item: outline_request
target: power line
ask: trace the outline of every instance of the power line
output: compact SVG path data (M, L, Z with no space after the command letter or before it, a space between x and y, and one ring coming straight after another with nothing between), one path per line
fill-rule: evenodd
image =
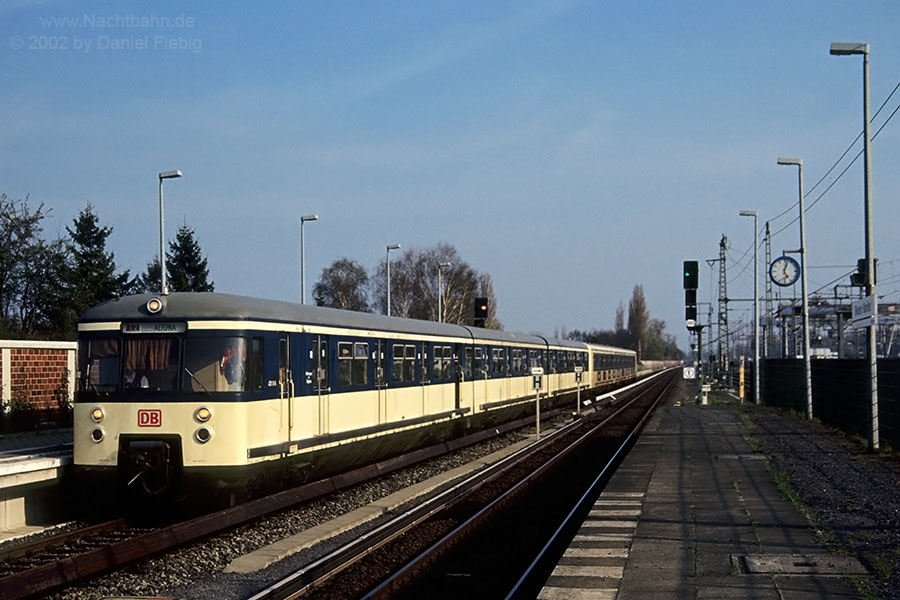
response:
M804 193L804 198L808 197L834 170L853 148L865 132L861 131L832 166L809 190ZM815 200L805 207L805 212L809 212L834 186L855 163L864 152L862 148L853 159ZM880 113L900 87L900 81L898 83L870 120L870 123L874 122ZM872 137L873 142L879 134L900 110L899 103ZM798 206L799 201L794 203L769 221L772 222L787 214ZM774 236L783 232L800 219L798 215L784 226L771 235Z

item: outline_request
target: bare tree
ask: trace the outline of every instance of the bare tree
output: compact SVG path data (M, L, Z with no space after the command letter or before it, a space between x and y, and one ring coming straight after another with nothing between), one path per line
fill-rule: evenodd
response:
M357 262L346 257L335 260L330 266L323 269L320 279L313 287L313 294L316 305L355 311L360 312L370 312L370 307L368 299L369 285L369 279L365 268Z
M398 259L391 261L391 315L426 320L439 320L438 309L439 265L450 263L442 269L443 289L441 304L445 323L472 323L474 315L474 301L476 297L487 297L489 301L489 317L486 323L488 327L499 328L499 322L496 317L496 301L490 276L477 271L466 262L451 244L440 243L433 247L422 250L407 248ZM385 312L387 292L386 283L386 264L382 262L374 269L372 277L376 311Z
M649 313L646 302L642 285L639 284L634 286L632 298L629 303L628 316L628 331L633 345L632 347L638 354L638 359L642 359L642 350L646 349L649 331Z

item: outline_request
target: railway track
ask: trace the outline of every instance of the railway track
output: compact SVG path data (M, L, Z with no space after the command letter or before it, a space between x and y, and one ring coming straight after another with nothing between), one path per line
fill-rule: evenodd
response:
M520 589L533 596L534 581L541 581L556 548L585 505L586 499L596 496L636 433L671 387L674 372L658 377L653 383L620 396L615 405L561 428L541 440L325 556L252 596L252 600L269 600L289 598L415 598L504 597L509 590ZM523 530L534 531L536 535L518 536ZM590 480L573 486L570 479Z
M407 455L358 469L334 478L322 480L190 520L156 527L134 526L123 518L55 535L24 545L14 545L0 550L0 600L18 600L61 589L227 531L261 518L334 493L506 432L533 425L533 418L526 418L449 442L416 451Z

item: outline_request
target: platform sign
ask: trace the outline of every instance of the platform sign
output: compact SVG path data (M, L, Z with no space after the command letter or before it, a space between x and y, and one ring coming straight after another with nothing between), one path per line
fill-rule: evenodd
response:
M683 367L683 379L688 380L692 380L696 379L696 368L693 366Z
M867 296L859 300L853 302L851 308L851 327L856 328L863 328L876 324L877 308L877 296Z
M541 390L542 388L542 374L537 374L532 376L533 378L533 390Z
M581 383L582 381L582 375L584 370L584 366L575 366L574 369L575 373L576 383Z

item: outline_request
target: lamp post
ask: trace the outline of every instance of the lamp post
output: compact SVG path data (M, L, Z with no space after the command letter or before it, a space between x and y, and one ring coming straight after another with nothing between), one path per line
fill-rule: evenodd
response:
M391 311L391 286L390 263L390 251L402 248L399 244L390 244L386 246L386 278L387 288L386 311L386 315L390 317Z
M863 55L863 82L864 154L864 176L865 252L866 273L865 282L866 295L872 297L875 310L873 321L866 329L869 367L869 392L870 396L869 409L870 414L869 449L879 449L879 413L877 371L877 347L876 343L877 309L874 258L874 246L871 163L870 109L869 88L869 45L865 43L843 43L835 42L830 45L830 55Z
M318 214L312 214L310 215L301 216L300 221L300 266L301 304L305 304L305 254L304 231L304 222L315 221L319 219Z
M760 401L759 387L760 377L759 327L758 292L758 215L757 211L749 210L742 210L738 215L752 217L754 225L754 303L753 307L754 319L754 402L759 405Z
M813 416L812 389L811 384L811 368L810 345L808 299L807 292L807 275L805 231L803 185L802 170L802 158L778 158L777 164L785 166L798 166L799 196L800 239L801 275L802 299L802 310L804 345L804 361L806 388L807 418L811 420Z
M442 299L443 290L442 275L442 269L451 267L451 262L438 263L439 286L438 287L438 314L439 322L442 323L443 322Z
M160 294L165 295L169 294L166 278L166 270L164 240L164 212L163 189L163 180L183 177L181 170L170 170L158 173L159 183L159 243L161 278L161 287Z

